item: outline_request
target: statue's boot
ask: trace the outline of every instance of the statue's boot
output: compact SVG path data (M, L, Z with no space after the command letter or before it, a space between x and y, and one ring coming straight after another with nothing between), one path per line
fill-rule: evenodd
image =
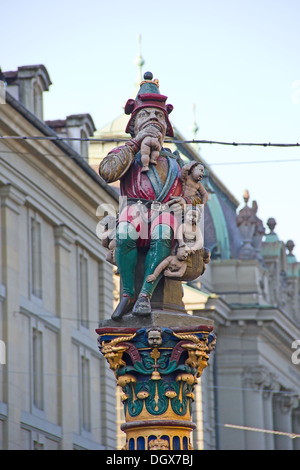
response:
M135 303L135 299L131 299L131 298L125 295L123 295L118 305L113 313L111 317L113 320L117 321L121 320L122 317L131 310Z
M132 310L133 315L138 316L150 315L151 311L151 305L150 298L148 295L144 294L140 294L134 306L133 311Z
M135 291L135 271L138 257L138 253L136 243L136 239L138 238L138 234L132 224L125 222L120 222L116 234L116 239L115 258L116 262L122 282L123 288L123 294L118 305L113 313L111 318L116 321L120 320L123 316L131 310L136 300Z
M145 270L144 281L138 298L134 306L132 313L139 316L148 315L151 313L151 297L157 285L163 274L162 272L153 283L146 281L148 275L153 274L155 269L164 259L170 255L173 235L173 231L167 224L160 224L162 225L157 225L153 231L151 238L150 247L147 253L145 261Z

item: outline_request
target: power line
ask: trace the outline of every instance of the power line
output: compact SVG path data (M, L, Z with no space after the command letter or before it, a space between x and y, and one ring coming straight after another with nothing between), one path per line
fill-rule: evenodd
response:
M208 166L227 166L231 165L264 164L282 163L295 162L300 162L300 158L296 158L292 159L263 160L247 161L236 161L238 162L232 161L212 162L208 163ZM13 154L21 156L33 156L32 152L24 152L8 150L4 150L0 149L1 154ZM61 158L70 158L70 156L66 154L44 153L41 155L43 156ZM99 160L100 162L100 157Z
M228 162L221 162L209 163L209 166L213 166L230 165L234 165L253 164L258 164L279 163L296 162L300 162L300 158L296 159L291 159L271 160L266 160L254 161L250 161L232 162L234 161Z
M273 147L299 147L300 143L281 143L261 142L257 143L251 142L231 142L211 140L200 140L196 139L188 140L175 139L171 140L169 139L164 141L167 143L182 144L195 144L193 143L202 144L211 144L231 146L250 146ZM129 138L93 138L66 137L52 136L9 136L0 136L0 140L40 140L63 141L74 141L97 142L106 142L110 143L117 142L126 142L130 140Z

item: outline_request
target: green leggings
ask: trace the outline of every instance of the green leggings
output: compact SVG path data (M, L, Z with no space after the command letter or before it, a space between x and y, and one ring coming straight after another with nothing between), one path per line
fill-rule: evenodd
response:
M138 250L136 242L138 238L138 234L132 224L128 222L120 222L117 229L116 238L116 243L115 258L120 274L123 286L123 295L126 295L133 299L135 298L135 272L138 256ZM150 246L146 256L145 265L145 272L144 279L140 294L144 294L151 298L157 284L162 276L162 272L152 284L146 281L148 275L152 274L161 261L170 255L173 236L173 230L166 224L156 225L151 236Z

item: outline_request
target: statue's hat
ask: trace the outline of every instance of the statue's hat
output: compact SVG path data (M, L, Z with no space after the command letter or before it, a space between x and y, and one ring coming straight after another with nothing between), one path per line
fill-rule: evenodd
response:
M137 112L141 109L147 107L152 107L157 108L163 111L165 115L167 126L166 136L173 137L173 129L168 116L173 110L173 106L170 104L166 104L167 96L160 94L159 88L159 84L157 79L153 79L153 74L150 72L146 72L144 75L144 80L140 84L140 89L135 100L129 98L125 106L125 114L129 115L132 114L128 122L125 132L130 133L131 124Z

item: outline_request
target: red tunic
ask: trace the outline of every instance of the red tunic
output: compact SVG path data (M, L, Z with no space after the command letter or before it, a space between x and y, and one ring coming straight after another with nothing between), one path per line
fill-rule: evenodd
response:
M169 211L168 206L162 206L160 211L156 211L152 208L148 206L142 205L129 201L126 207L122 211L119 217L119 222L123 221L130 222L135 228L139 235L137 242L138 246L149 246L152 231L159 224L165 224L172 228L175 235L178 223L174 214ZM157 201L157 195L147 172L141 172L142 167L139 161L139 158L135 158L132 163L129 169L121 179L120 184L121 195L130 198L153 201ZM171 200L171 196L182 196L182 186L179 178L180 174L180 166L177 161L175 163L177 171L176 177L171 178L173 181L167 189L164 196L160 201L163 204ZM159 156L158 160L167 158L164 156ZM169 173L171 170L171 165L169 165Z

